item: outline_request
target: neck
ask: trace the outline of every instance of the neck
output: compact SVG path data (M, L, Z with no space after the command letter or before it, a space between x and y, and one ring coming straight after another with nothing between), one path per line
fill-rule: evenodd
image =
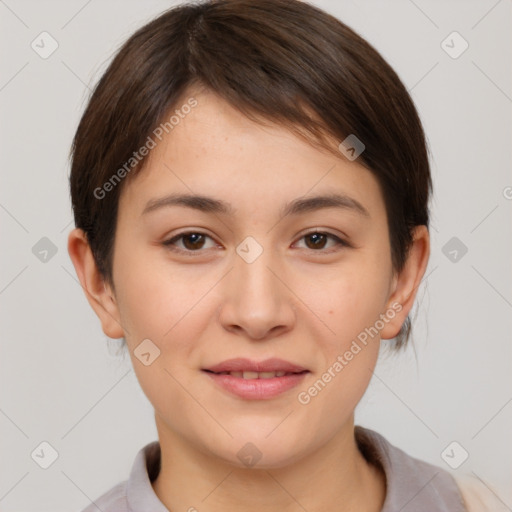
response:
M331 440L313 453L288 466L269 469L240 468L198 450L181 437L165 428L156 416L161 450L161 469L157 478L152 484L157 497L171 511L198 510L202 512L247 512L257 510L264 512L318 512L328 510L343 512L353 511L380 512L385 498L386 486L384 474L375 466L369 463L359 451L354 435L353 417Z

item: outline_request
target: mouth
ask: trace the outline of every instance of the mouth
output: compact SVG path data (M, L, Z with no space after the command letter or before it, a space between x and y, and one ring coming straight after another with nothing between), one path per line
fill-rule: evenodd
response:
M246 380L259 379L271 379L277 377L283 377L303 374L308 372L308 370L297 372L273 371L264 372L246 371L214 372L210 370L202 370L215 375L229 375L238 378L242 378Z
M273 398L297 386L311 372L301 366L279 359L270 359L260 362L252 361L248 359L239 358L226 361L202 370L219 388L231 395L246 399L259 400Z

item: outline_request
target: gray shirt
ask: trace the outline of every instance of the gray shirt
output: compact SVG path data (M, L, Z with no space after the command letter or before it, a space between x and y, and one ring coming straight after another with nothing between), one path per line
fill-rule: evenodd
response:
M459 487L450 473L441 468L412 457L388 442L383 436L372 430L356 425L355 436L360 450L367 460L380 466L385 474L387 487L385 501L381 512L467 512ZM160 467L160 446L157 440L143 447L137 454L128 480L118 484L89 505L83 512L124 512L169 512L156 495L151 484L157 477Z

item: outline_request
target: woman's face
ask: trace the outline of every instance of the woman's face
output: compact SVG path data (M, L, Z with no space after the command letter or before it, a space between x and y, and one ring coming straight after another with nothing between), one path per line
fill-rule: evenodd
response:
M261 466L274 467L287 464L317 450L352 420L353 411L368 385L378 355L380 339L396 335L406 313L393 303L395 286L384 201L375 177L358 163L317 150L282 128L256 125L213 94L204 92L195 96L199 104L174 127L151 152L148 168L126 183L120 199L113 260L114 303L140 385L154 407L158 430L180 437L203 452L241 466L243 454L253 451ZM253 374L217 376L205 370L234 358L244 358L256 364L275 357L306 371L299 375L260 374L270 380L256 383ZM172 204L171 197L203 196L207 199ZM336 206L313 198L335 194L342 197ZM233 369L242 372L246 362ZM286 368L279 362L272 369Z

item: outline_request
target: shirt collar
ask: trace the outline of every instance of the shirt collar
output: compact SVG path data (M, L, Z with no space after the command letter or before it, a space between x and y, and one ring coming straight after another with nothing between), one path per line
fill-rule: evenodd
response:
M380 434L370 429L355 426L355 435L360 451L369 462L379 466L383 470L386 480L386 497L381 512L394 512L398 510L402 512L453 512L467 512L456 482L450 473L441 468L411 456L389 442Z
M156 477L160 469L160 459L161 455L159 441L154 441L141 448L136 456L129 478L126 492L128 504L131 511L136 512L143 510L150 510L153 512L168 512L168 510L160 500L154 491L151 483Z

